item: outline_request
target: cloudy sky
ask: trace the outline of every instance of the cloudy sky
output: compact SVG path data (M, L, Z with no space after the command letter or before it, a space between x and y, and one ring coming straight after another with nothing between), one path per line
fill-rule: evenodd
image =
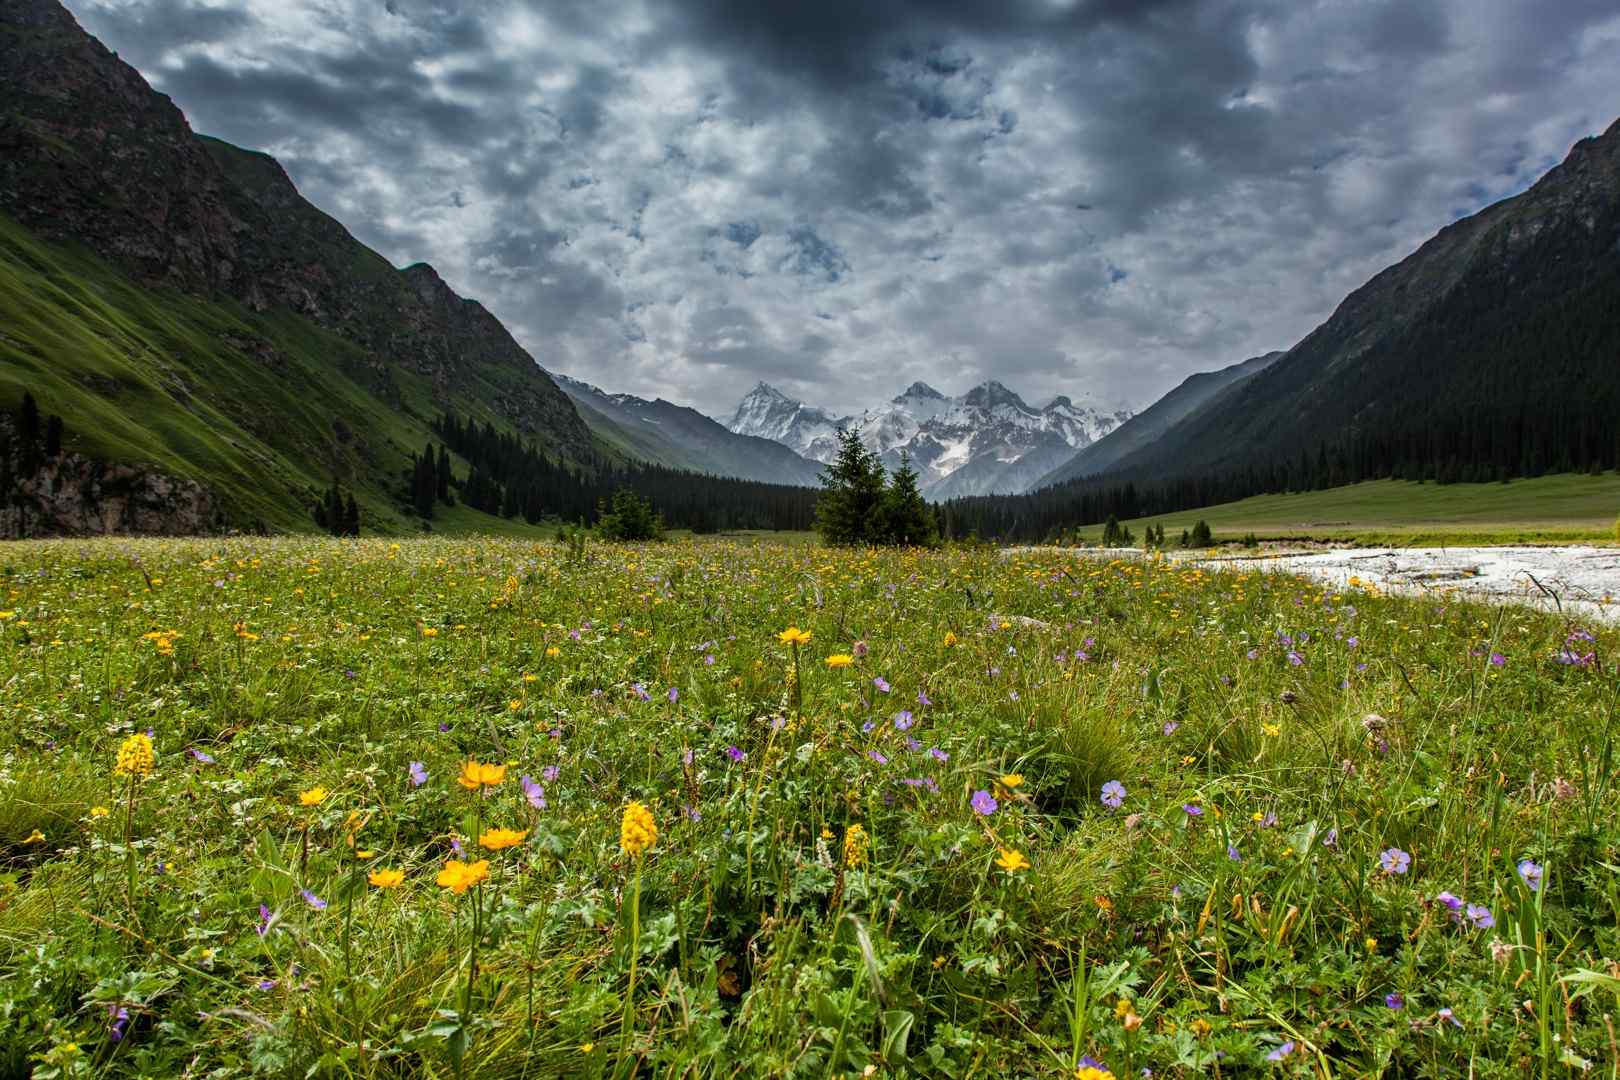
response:
M917 378L953 393L996 377L1038 405L1055 393L1140 408L1186 375L1294 343L1355 287L1449 221L1526 187L1582 137L1603 131L1620 113L1620 12L1606 0L625 0L67 0L81 22L178 102L198 130L277 155L305 195L399 265L431 261L457 290L488 305L544 365L618 391L670 398L724 416L758 379L839 411L886 399Z

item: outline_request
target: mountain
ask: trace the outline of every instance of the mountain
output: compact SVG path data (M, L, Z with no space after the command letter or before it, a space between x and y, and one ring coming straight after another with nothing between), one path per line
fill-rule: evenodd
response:
M589 428L602 440L622 446L632 456L698 472L773 483L819 487L821 467L774 440L734 433L718 422L690 408L659 399L648 400L627 394L610 394L590 384L562 375L555 375L558 385L572 400Z
M1085 446L1062 465L1043 476L1032 486L1032 490L1104 472L1123 457L1150 445L1173 427L1216 398L1221 392L1264 370L1285 354L1281 351L1274 351L1213 372L1198 373L1190 376L1147 409L1133 416L1103 437Z
M1468 480L1614 465L1620 450L1620 235L1620 126L1619 120L1600 136L1585 139L1528 190L1448 225L1411 255L1350 294L1327 321L1260 373L1112 465L1109 476L1147 478L1275 470L1281 463L1312 486L1386 475Z
M181 111L81 28L56 0L0 0L0 358L0 406L13 407L25 388L68 422L69 448L86 459L206 490L211 517L220 522L308 528L311 497L338 477L358 495L372 527L407 528L400 492L413 454L431 439L430 422L445 409L510 430L557 461L583 463L597 454L593 438L570 401L487 309L458 295L426 264L399 270L302 197L274 158L193 133ZM40 530L58 513L70 532L84 508L34 505Z
M1028 489L1035 481L1128 418L1130 413L1078 405L1063 395L1036 410L1000 382L988 381L957 397L949 397L925 383L917 381L895 398L856 417L840 417L790 398L762 382L741 401L728 426L734 432L776 440L815 460L829 462L837 455L837 430L852 427L890 470L898 466L903 451L918 471L920 491L933 500L967 495L1017 493Z
M853 417L839 417L789 398L762 380L742 399L726 427L736 434L763 438L782 444L804 457L824 463L832 461L838 452L837 431L855 422Z

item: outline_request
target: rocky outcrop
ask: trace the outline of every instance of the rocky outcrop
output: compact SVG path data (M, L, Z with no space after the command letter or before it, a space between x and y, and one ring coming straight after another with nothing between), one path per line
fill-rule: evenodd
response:
M225 526L215 496L200 484L141 466L109 464L68 453L43 463L31 477L13 483L8 501L0 508L0 538L59 537L83 537L120 534L163 535L193 535L219 531Z

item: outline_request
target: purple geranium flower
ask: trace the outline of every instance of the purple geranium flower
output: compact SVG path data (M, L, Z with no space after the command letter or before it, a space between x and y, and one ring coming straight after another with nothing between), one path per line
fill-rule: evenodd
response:
M419 787L426 783L429 775L422 761L413 761L409 763L408 778L413 787Z
M268 906L261 903L259 906L259 918L255 927L257 933L260 937L264 937L267 933L270 927L272 920L272 913Z
M1380 865L1385 872L1394 875L1407 873L1411 863L1411 854L1394 846L1382 852L1379 857Z
M1392 992L1386 995L1384 1000L1387 1007L1393 1010L1401 1010L1404 1006L1404 999L1401 994Z
M1126 795L1126 790L1121 782L1117 780L1111 780L1102 785L1100 799L1103 804L1111 809L1119 809L1122 805Z
M1186 803L1183 807L1184 811L1189 817L1196 818L1203 816L1205 811L1201 806L1191 803Z
M949 761L949 754L938 747L934 747L929 750L929 755L939 762L943 763Z
M1293 1052L1297 1045L1291 1040L1283 1043L1275 1049L1266 1055L1267 1060L1274 1061L1281 1061Z
M198 749L193 747L188 752L199 762L203 764L215 764L217 759Z
M1466 918L1476 929L1488 929L1495 926L1494 918L1489 908L1482 905L1469 904L1466 908Z
M888 758L880 751L876 749L872 749L868 753L869 758L878 764L883 765L888 764Z
M673 704L678 702L679 698L679 692L677 688L672 686L667 692L667 698L669 702Z
M308 889L304 889L300 891L306 903L313 909L318 911L325 910L328 906L327 902Z
M1455 913L1459 911L1463 908L1463 900L1448 891L1443 891L1436 896L1436 901L1448 908L1451 912Z
M560 773L559 767L555 765L549 765L542 769L542 779L546 782L550 783L556 781Z
M532 779L528 774L521 775L521 785L526 799L530 806L538 810L543 810L547 808L547 802L543 786Z
M1494 651L1490 653L1489 662L1490 666L1503 667L1506 663L1506 659L1504 655L1499 652Z
M974 811L983 816L988 816L994 813L998 808L998 802L988 791L981 789L974 792L969 803Z
M1527 886L1534 892L1540 889L1543 876L1543 867L1529 859L1523 859L1517 865L1517 871Z
M880 676L872 680L874 687L881 692L885 693L889 693L891 689L890 684Z
M913 715L911 711L902 709L894 716L894 724L897 729L902 731L906 731L913 725L914 721Z
M726 754L733 762L740 763L746 760L746 753L736 746L732 745L727 748Z

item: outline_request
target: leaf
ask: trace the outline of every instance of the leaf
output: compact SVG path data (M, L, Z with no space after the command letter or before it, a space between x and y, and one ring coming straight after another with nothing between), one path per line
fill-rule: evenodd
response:
M881 1054L884 1061L892 1064L908 1057L907 1047L909 1036L915 1021L914 1013L904 1010L885 1010L880 1017L884 1032Z

